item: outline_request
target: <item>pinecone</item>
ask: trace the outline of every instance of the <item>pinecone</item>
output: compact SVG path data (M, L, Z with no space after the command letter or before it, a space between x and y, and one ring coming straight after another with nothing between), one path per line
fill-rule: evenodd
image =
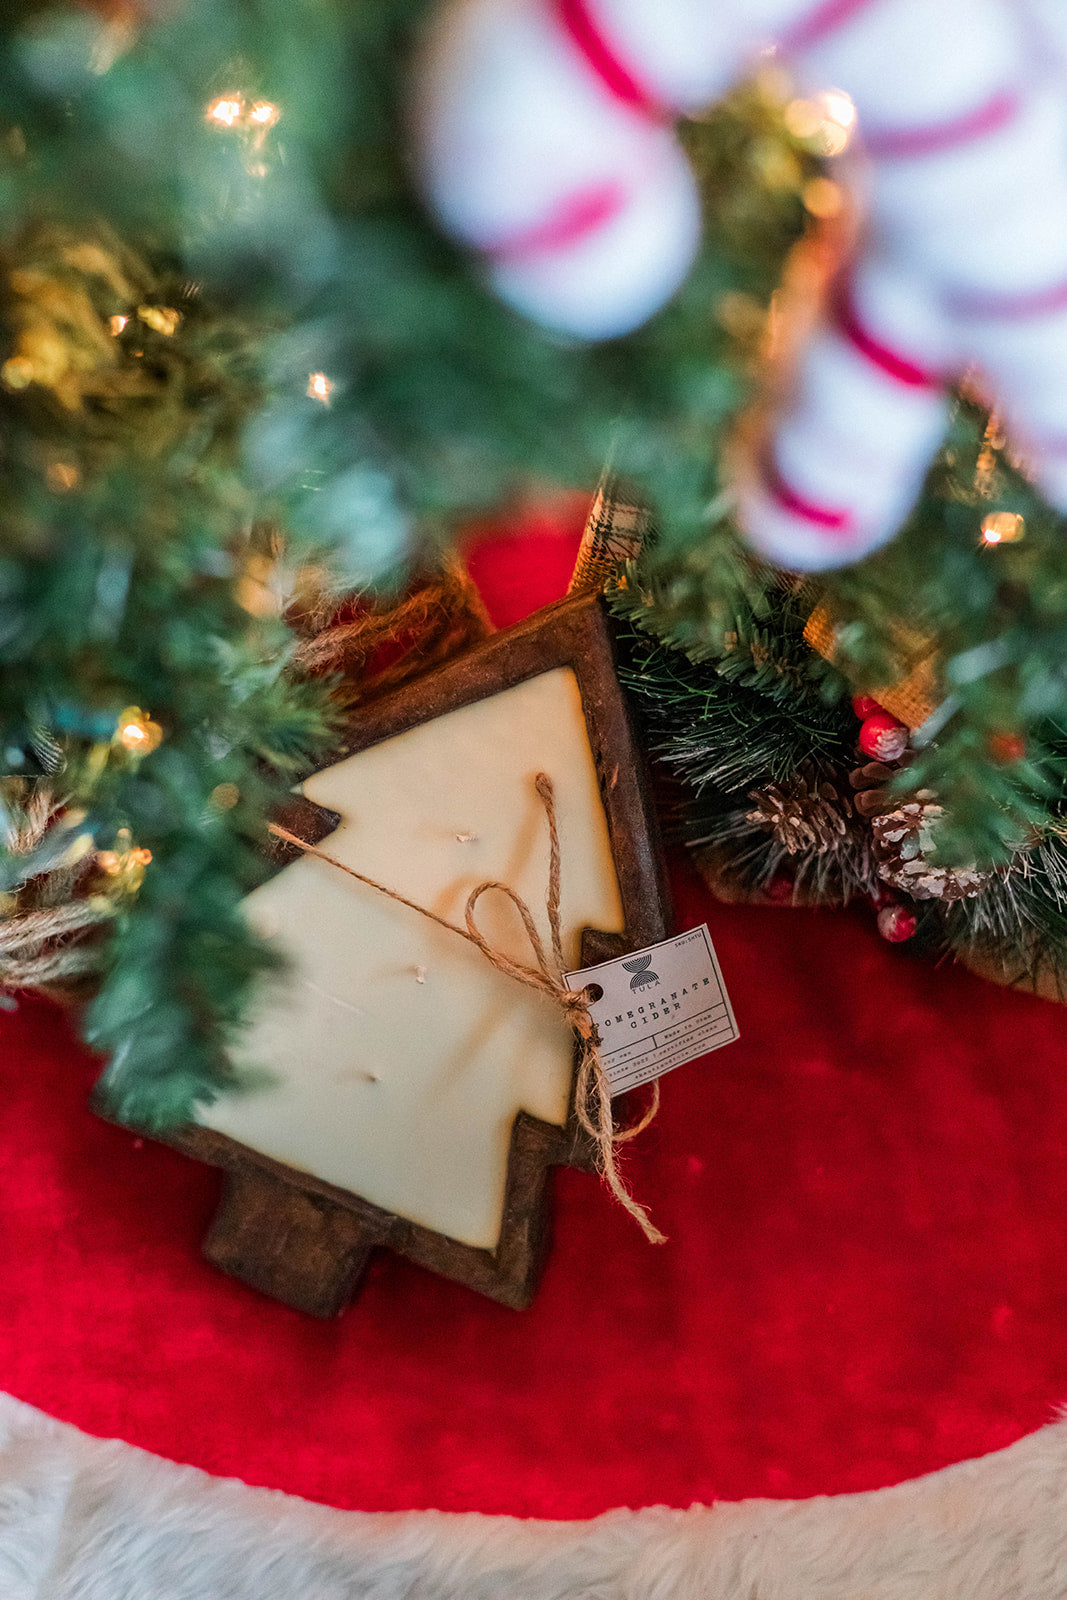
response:
M921 792L895 809L872 816L873 850L879 878L915 900L941 900L951 902L976 896L985 888L993 873L974 866L942 866L929 861L934 845L934 826L944 809L927 796L928 791Z
M0 1010L5 1009L5 991L31 988L58 998L74 993L101 966L100 939L112 915L104 895L93 893L92 875L100 858L89 846L77 853L75 833L67 831L51 860L44 853L43 869L15 883L11 891L0 894ZM44 783L9 777L0 780L0 843L17 867L19 857L41 859L50 839L57 841L55 826L63 805Z
M853 804L858 815L870 818L891 807L893 803L887 797L887 786L900 766L875 761L868 763L850 772L850 784L854 791Z
M849 799L840 793L836 786L812 767L804 766L784 784L772 784L749 795L756 808L746 814L746 820L769 831L790 855L806 852L821 854L837 848L848 831L852 809Z

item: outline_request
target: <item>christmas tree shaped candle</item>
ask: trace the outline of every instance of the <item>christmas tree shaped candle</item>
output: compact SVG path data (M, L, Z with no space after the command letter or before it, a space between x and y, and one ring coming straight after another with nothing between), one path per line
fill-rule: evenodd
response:
M241 1049L241 1063L270 1074L265 1086L218 1100L184 1139L235 1173L232 1201L209 1240L208 1253L239 1274L312 1309L333 1309L345 1299L371 1245L384 1242L514 1303L528 1299L539 1254L541 1195L547 1163L575 1157L572 1030L563 1009L495 967L482 951L412 907L462 925L468 895L485 881L503 883L527 904L548 952L549 830L535 781L540 772L551 779L561 855L560 916L564 963L570 968L662 937L662 900L635 758L599 601L583 597L550 609L363 713L340 760L303 783L304 797L340 819L321 847L333 860L292 852L287 864L247 901L252 922L277 940L289 969L265 988ZM324 1304L263 1272L263 1259L292 1237L281 1202L273 1217L262 1192L267 1176L328 1214L345 1239ZM478 927L495 953L528 966L535 960L520 915L504 893L486 892L477 904ZM350 877L349 867L413 902L408 906ZM249 1202L249 1170L259 1200Z

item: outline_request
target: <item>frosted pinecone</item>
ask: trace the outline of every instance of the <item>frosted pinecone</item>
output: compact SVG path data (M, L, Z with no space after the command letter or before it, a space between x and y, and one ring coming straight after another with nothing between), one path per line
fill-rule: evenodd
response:
M977 896L988 884L991 873L974 865L948 866L933 863L930 858L934 854L936 824L944 809L921 791L916 797L891 810L872 817L873 850L879 878L915 900L956 901Z

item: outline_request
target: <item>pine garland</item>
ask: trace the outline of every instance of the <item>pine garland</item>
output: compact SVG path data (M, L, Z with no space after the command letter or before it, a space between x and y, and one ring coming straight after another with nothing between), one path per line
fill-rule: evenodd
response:
M254 358L270 390L246 434L248 476L292 534L334 547L348 582L389 575L428 536L447 536L456 516L497 505L534 477L571 485L593 482L612 447L680 530L696 531L717 485L715 442L750 387L752 352L784 252L803 227L802 186L814 165L782 128L780 109L758 93L744 94L687 134L707 174L708 247L677 301L632 339L591 348L547 336L492 299L466 260L427 221L404 163L405 68L427 0L184 0L141 28L67 7L10 7L0 30L0 100L9 129L0 156L0 225L47 213L68 223L90 214L131 242L150 242L256 326ZM306 393L315 372L331 385L321 398Z
M631 338L591 349L543 334L489 297L473 265L427 221L404 162L405 68L426 0L196 0L150 8L11 0L0 9L0 417L6 449L0 493L0 751L18 779L41 771L40 750L59 749L62 795L100 851L115 853L122 830L153 859L137 894L112 917L105 984L90 1013L90 1037L112 1056L107 1079L120 1112L150 1124L179 1120L231 1079L226 1052L253 978L272 958L245 930L238 904L260 869L255 846L273 795L325 745L327 702L287 669L292 640L271 607L294 564L332 562L335 585L394 584L466 516L499 505L534 481L593 485L608 454L653 506L661 535L634 601L650 631L708 669L702 690L675 651L672 666L715 728L714 756L680 724L666 729L678 770L699 787L705 829L742 829L756 877L774 872L774 839L745 821L746 787L762 761L769 781L808 758L834 783L840 778L844 679L861 688L885 681L899 619L917 617L940 641L945 706L915 770L945 805L945 854L1010 862L1020 838L1041 837L1042 886L1055 883L1058 785L1044 728L1062 712L1067 636L1067 543L971 402L961 401L946 450L903 537L879 556L827 579L822 591L839 626L836 669L804 659L794 616L782 627L779 583L748 558L734 528L721 465L725 444L753 393L767 309L789 249L805 230L803 196L816 156L786 132L776 97L760 82L682 130L705 191L706 243L690 279L669 307ZM1025 516L1026 540L991 552L980 546L981 517L1001 509ZM865 863L826 852L813 873L849 893L864 880ZM148 753L122 744L121 714L135 711L163 734ZM1051 929L1057 900L1041 890L1025 907ZM1028 741L1025 758L1004 759L1005 735ZM763 734L738 755L742 728ZM8 875L42 868L36 855Z
M657 621L632 573L613 594L622 679L634 696L648 745L672 780L667 792L670 831L692 849L714 879L747 894L781 890L798 903L841 904L858 897L879 901L886 891L877 845L877 831L852 803L859 723L849 704L851 685L802 641L802 620L810 606L808 591L769 583L760 599L761 615L738 613L724 632L724 655L698 658L652 636ZM978 953L1018 980L1052 976L1067 986L1067 730L1048 722L1041 727L1043 762L1035 767L1034 797L1042 821L1027 834L1016 834L1008 861L956 868L930 860L922 884L943 877L951 893L915 902L920 950L938 946L964 956ZM896 779L902 799L923 792L921 761L913 761ZM940 808L915 805L932 816Z
M240 530L252 507L239 475L238 432L250 406L244 337L174 279L156 275L108 233L40 226L12 240L6 264L8 348L0 397L6 466L0 493L0 621L4 666L0 679L0 747L9 773L5 814L18 842L8 857L4 887L27 898L51 874L74 844L98 861L83 883L79 917L108 929L106 950L70 952L46 968L9 969L8 980L65 979L102 967L102 984L88 1014L86 1037L110 1056L104 1085L118 1113L149 1125L173 1123L234 1078L226 1053L253 978L276 958L245 926L239 899L263 874L258 845L263 816L325 739L332 719L325 691L288 675L289 632L278 617L249 612L251 575L262 561L254 533ZM152 861L136 894L121 895L99 862L104 854L127 854L124 838ZM60 811L60 822L26 844L17 809L33 808L32 778L40 772ZM21 362L37 375L23 386Z
M665 650L645 629L650 623L648 610L629 590L615 594L616 611L642 625L626 630L621 680L641 701L649 725L651 746L698 797L708 792L742 798L756 782L787 780L804 762L840 767L856 722L846 701L844 681L803 642L804 607L786 590L779 590L775 628L749 611L735 613L733 627L724 633L724 654L712 662L682 651Z
M326 746L327 702L286 668L293 642L271 606L298 562L331 560L337 589L374 581L389 586L463 516L498 504L534 479L591 483L612 446L686 526L697 528L717 480L710 447L750 387L755 332L785 251L802 226L801 186L811 163L785 135L775 106L752 92L690 131L715 170L706 253L679 301L632 341L591 350L547 337L492 300L462 256L427 223L402 160L403 72L423 0L186 0L145 15L129 7L10 3L0 13L0 414L6 450L0 497L0 750L19 779L38 771L34 740L51 740L62 763L59 793L98 855L122 856L121 836L152 858L137 892L114 906L86 1035L110 1057L104 1084L119 1115L155 1126L181 1121L233 1079L226 1052L254 979L274 958L245 928L239 903L262 869L256 846L274 796ZM163 734L157 749L125 748L120 723L134 712ZM12 871L31 881L48 863L34 852ZM98 871L87 891L107 896Z
M1052 719L1063 716L1067 695L1067 549L1063 520L1049 511L1023 476L987 413L961 395L949 438L909 524L893 543L858 565L820 576L804 593L828 606L836 625L836 666L853 691L870 691L899 675L898 640L902 621L928 635L937 648L936 671L943 700L930 724L919 731L911 781L936 793L945 810L937 835L940 854L945 860L1009 862L1020 838L1046 825L1057 786L1053 745L1044 737ZM699 555L683 550L668 526L645 561L631 609L658 638L697 659L732 660L738 610L762 616L780 580L753 565L730 579L730 552L735 537L725 512ZM988 546L982 539L983 521L1000 512L1019 517L1026 536L1019 542ZM1022 744L1023 753L1005 758L1004 750Z

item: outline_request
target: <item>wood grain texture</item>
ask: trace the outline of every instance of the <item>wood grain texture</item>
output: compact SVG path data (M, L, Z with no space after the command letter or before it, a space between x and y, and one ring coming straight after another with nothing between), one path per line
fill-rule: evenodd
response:
M318 1317L339 1313L356 1292L372 1248L385 1247L508 1306L524 1308L533 1297L549 1241L548 1170L563 1163L593 1171L592 1144L576 1124L572 1083L570 1115L563 1129L520 1111L510 1141L501 1234L493 1251L466 1245L250 1149L211 1129L190 1125L166 1136L167 1143L226 1172L225 1194L204 1243L205 1256L222 1269L266 1294ZM581 935L583 967L661 940L668 933L667 893L645 769L617 679L608 620L598 597L576 596L552 606L354 714L334 762L557 667L570 667L576 674L624 911L625 935L586 928ZM303 799L284 807L283 825L310 843L319 843L340 819ZM269 849L282 866L300 853L277 840Z

